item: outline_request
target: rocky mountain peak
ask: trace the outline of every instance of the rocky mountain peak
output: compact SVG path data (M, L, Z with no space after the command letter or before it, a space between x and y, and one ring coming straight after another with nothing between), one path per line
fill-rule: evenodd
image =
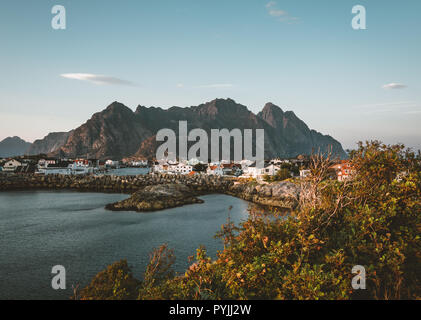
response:
M31 143L24 141L24 140L17 136L12 136L14 137L8 137L1 141L0 142L0 157L10 157L14 156L23 155L27 152L31 145Z
M270 102L267 102L264 107L260 113L258 113L258 116L265 120L268 123L273 127L276 127L278 122L279 122L283 120L284 114L283 110L279 107Z
M108 106L106 108L104 111L108 112L117 113L126 113L128 112L133 113L133 112L130 108L119 102L115 101Z
M265 129L265 154L266 158L279 157L294 157L299 154L310 154L313 149L333 147L334 151L341 156L345 154L339 142L330 137L311 131L304 122L292 112L285 112L279 107L272 103L267 103L261 112L257 115L252 112L245 106L236 102L232 99L216 99L199 105L185 108L175 107L164 109L157 107L147 107L139 105L135 111L116 101L112 103L102 111L94 114L90 120L69 133L60 133L48 136L36 143L37 147L33 151L43 153L54 148L53 154L63 154L70 157L87 156L104 159L108 158L119 159L139 154L148 159L154 158L157 145L155 136L161 128L170 128L177 132L179 121L188 121L189 128L203 128L209 135L210 129Z

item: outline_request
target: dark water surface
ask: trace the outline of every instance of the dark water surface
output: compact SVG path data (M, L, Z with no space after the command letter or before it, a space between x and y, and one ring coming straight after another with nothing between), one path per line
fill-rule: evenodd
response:
M201 197L206 203L192 205L150 213L122 212L105 211L104 206L108 203L118 201L129 196L121 194L84 193L73 192L24 191L20 192L0 192L0 299L66 299L72 294L71 285L80 281L82 287L98 272L104 269L110 263L126 258L133 269L135 276L140 278L149 259L149 254L152 249L164 243L175 249L177 260L175 267L176 271L183 272L188 265L188 256L194 255L196 250L201 244L205 245L210 255L215 256L216 252L222 248L221 240L213 239L214 235L227 220L228 208L232 204L231 218L237 223L247 218L248 203L240 199L224 195L209 195ZM66 268L67 286L66 290L52 290L51 285L51 270L54 265L62 265Z

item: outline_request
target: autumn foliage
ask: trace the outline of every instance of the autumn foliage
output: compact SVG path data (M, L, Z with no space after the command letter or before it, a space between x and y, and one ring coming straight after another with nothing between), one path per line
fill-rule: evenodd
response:
M217 235L224 242L224 248L215 259L209 258L204 247L197 250L195 260L183 275L174 275L170 268L174 261L173 253L164 245L152 254L147 273L139 280L134 279L126 263L121 261L110 266L95 277L90 285L81 291L81 298L86 299L313 299L414 299L421 298L421 177L420 156L405 150L402 145L387 146L376 141L363 144L349 156L354 173L344 183L329 179L330 158L316 155L312 158L310 176L301 182L300 206L288 215L251 209L248 220L237 227L229 220ZM354 265L363 265L366 270L366 290L353 290L351 284L354 275L351 271Z

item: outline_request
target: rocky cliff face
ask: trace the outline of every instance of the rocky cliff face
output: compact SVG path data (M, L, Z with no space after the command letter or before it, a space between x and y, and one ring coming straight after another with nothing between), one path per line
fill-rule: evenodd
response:
M55 139L55 146L60 145L52 154L73 157L118 158L134 156L149 158L154 158L156 149L159 144L155 140L155 136L159 129L166 128L173 129L177 134L179 121L184 120L188 121L188 129L201 128L210 133L210 129L265 129L265 157L294 157L300 154L309 154L313 151L325 151L330 147L339 157L347 157L339 142L329 136L323 135L311 129L291 111L284 112L281 108L269 103L257 115L248 110L246 106L237 103L231 99L215 99L215 100L196 106L186 108L174 107L165 110L161 108L138 106L135 112L118 102L114 102L104 110L95 114L86 123L69 133L67 138L63 135L61 140ZM53 145L52 141L47 142L47 137L36 144Z
M3 139L5 140L0 141L0 157L5 157L3 158L17 156L26 154L31 145L31 143L27 142L20 138L16 136L12 137L10 137Z
M41 154L47 154L52 152L58 149L66 143L73 130L69 132L56 132L50 133L42 139L35 140L27 152L32 155Z
M70 134L66 142L58 149L53 153L73 157L79 156L97 158L110 158L119 159L123 157L132 155L136 152L143 141L152 135L148 128L141 125L132 110L120 103L114 102L101 112L95 113L87 122L76 129Z
M324 135L314 130L309 129L308 126L291 111L284 112L281 108L269 102L258 115L261 118L267 122L272 127L274 136L279 140L280 144L284 146L286 154L294 156L301 154L310 154L313 152L325 152L331 150L333 154L342 158L346 158L347 156L340 143L328 135Z

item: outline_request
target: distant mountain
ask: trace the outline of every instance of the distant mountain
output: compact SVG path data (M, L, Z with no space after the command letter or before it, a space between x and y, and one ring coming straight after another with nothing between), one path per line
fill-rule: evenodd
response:
M209 133L211 129L265 129L265 158L282 157L294 157L300 154L309 154L313 151L325 151L331 148L335 155L345 158L346 154L342 148L341 144L333 138L311 129L291 111L284 112L281 108L271 103L266 104L261 112L256 115L245 106L237 103L231 99L216 99L201 105L183 108L179 107L172 107L165 110L161 108L138 106L135 112L118 102L114 102L101 112L96 113L85 123L79 127L67 133L53 133L42 139L35 142L30 152L50 152L54 155L73 157L111 158L116 159L133 156L153 158L158 145L155 136L159 129L166 128L173 129L177 134L179 121L184 120L188 121L188 129L201 128Z
M142 142L153 134L138 118L131 109L118 102L114 102L104 110L95 114L85 123L71 132L65 143L59 149L55 150L54 154L63 156L76 157L76 156L97 158L108 158L119 159L123 157L133 155L138 149Z
M340 143L328 135L324 135L314 130L309 129L307 125L294 114L294 112L290 111L283 112L283 110L277 106L271 103L267 103L264 107L262 111L258 113L258 116L266 121L275 131L274 135L279 139L281 144L284 146L286 154L292 155L307 154L321 150L323 153L332 148L332 153L336 154L342 158L346 158L347 156Z
M20 138L16 136L12 137L10 137L6 138L0 142L0 157L4 158L9 157L18 156L26 154L31 145L31 143L27 142Z
M47 154L52 152L58 149L64 145L69 137L73 130L69 132L56 132L50 133L42 139L35 140L29 149L27 153L33 155L36 154Z

